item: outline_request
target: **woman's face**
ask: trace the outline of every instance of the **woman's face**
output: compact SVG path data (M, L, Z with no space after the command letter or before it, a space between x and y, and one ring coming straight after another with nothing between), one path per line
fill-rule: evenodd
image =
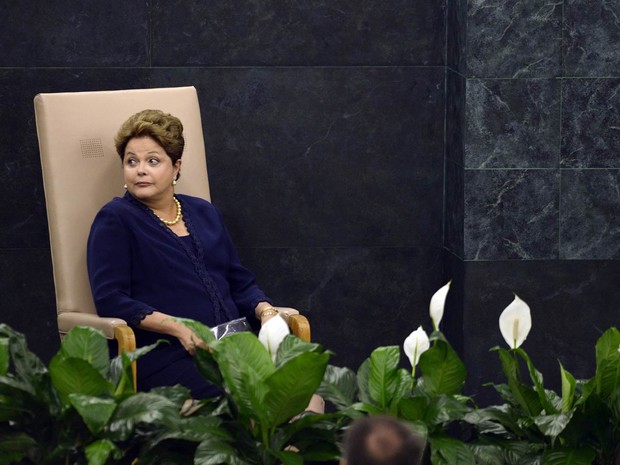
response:
M123 163L124 180L128 191L137 199L147 204L154 204L160 201L167 201L172 198L173 192L172 182L177 177L181 164L181 159L173 165L172 160L161 146L151 137L146 136L131 139L125 149Z

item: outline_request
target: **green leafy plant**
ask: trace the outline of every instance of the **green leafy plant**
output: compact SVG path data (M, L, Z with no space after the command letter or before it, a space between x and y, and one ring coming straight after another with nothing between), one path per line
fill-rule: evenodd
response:
M480 458L478 463L485 464L505 463L510 464L575 465L612 464L619 453L620 433L620 334L616 328L611 328L602 335L596 344L596 372L591 380L577 380L560 364L562 387L561 394L545 388L542 375L535 367L529 356L520 346L524 341L531 326L528 306L516 296L515 301L507 308L500 319L503 335L511 349L493 348L498 354L507 383L493 386L506 404L474 410L463 418L477 428L478 436L471 447Z
M107 342L102 334L91 328L74 328L64 339L59 351L50 362L49 369L28 349L24 336L5 325L0 325L0 464L18 463L25 464L78 464L101 465L108 463L130 463L140 455L140 464L155 463L157 457L168 457L167 463L188 463L193 457L193 453L199 443L208 438L219 437L234 442L220 426L221 421L216 417L185 418L180 413L190 393L182 387L160 389L147 393L134 393L131 372L131 362L154 347L150 346L109 360Z
M24 336L5 325L0 325L0 464L130 464L139 458L139 464L252 465L296 465L337 460L340 455L339 442L348 423L361 416L380 413L393 415L405 421L427 438L429 454L425 459L434 465L587 465L616 465L620 456L620 331L609 328L596 343L596 368L592 379L578 380L561 365L561 394L545 388L543 377L522 346L532 326L529 308L518 296L502 313L499 328L510 349L495 347L507 382L493 386L505 403L479 409L463 392L467 369L439 329L449 283L432 296L430 309L434 330L429 337L421 326L408 337L402 346L412 369L402 368L400 346L377 347L357 370L329 365L330 351L287 334L286 325L276 317L268 322L259 338L250 333L234 334L217 341L208 327L191 320L183 320L210 349L197 349L196 363L207 380L221 388L222 395L214 399L191 399L189 391L181 386L159 388L146 393L133 391L131 363L155 347L151 346L109 360L106 339L93 328L75 328L64 339L60 349L47 367L28 349ZM315 391L334 406L335 413L317 414L304 411Z
M340 455L335 440L339 430L337 414L325 415L304 412L311 398L320 385L325 373L330 354L318 344L308 343L290 335L278 338L278 346L274 355L274 344L267 344L266 348L254 334L248 332L236 333L216 341L209 328L195 321L182 320L209 346L208 350L199 349L196 358L199 369L209 381L222 388L223 394L219 408L215 414L221 419L223 428L235 439L234 447L224 442L215 442L211 439L199 444L194 462L201 465L234 464L259 464L266 465L279 463L288 465L335 460ZM272 325L280 323L274 317Z
M400 367L400 346L378 347L361 365L356 374L345 368L330 368L320 391L323 396L352 419L364 414L388 414L409 422L411 426L427 438L430 447L431 461L434 465L453 464L475 464L475 456L463 441L448 433L451 426L457 425L471 409L470 399L462 394L466 373L465 366L438 328L443 314L443 309L450 282L434 294L431 300L430 311L436 329L429 338L420 326L405 340L404 349L411 363L412 371ZM420 376L416 378L416 365L420 371Z

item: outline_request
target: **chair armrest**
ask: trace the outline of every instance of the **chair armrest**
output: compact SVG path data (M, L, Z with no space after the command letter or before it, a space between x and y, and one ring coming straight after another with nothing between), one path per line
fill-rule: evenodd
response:
M307 318L299 313L299 311L293 308L285 307L275 307L288 324L293 334L305 341L310 342L311 340L311 331L309 322Z
M67 333L75 326L88 326L102 331L106 338L111 339L115 339L118 341L119 353L123 351L128 352L134 351L136 347L135 335L133 331L124 320L117 318L98 317L98 315L89 313L66 312L58 314L58 325L61 336Z
M65 312L59 314L57 319L58 323L59 332L63 335L69 332L74 326L90 326L103 332L106 338L111 339L115 339L115 328L121 326L127 326L127 324L124 320L116 318L111 318L99 317L98 315L90 313Z
M116 318L100 317L98 315L89 313L66 312L58 314L57 320L59 331L61 337L68 333L71 329L77 326L88 326L102 331L106 338L111 339L116 339L118 346L118 353L136 351L136 345L135 335L133 331L124 320ZM132 367L134 387L136 391L136 364L134 360Z

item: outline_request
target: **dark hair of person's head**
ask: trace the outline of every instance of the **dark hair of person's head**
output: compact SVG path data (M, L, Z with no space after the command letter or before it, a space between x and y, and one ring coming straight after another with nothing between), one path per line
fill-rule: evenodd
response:
M151 110L147 109L139 112L128 118L121 126L114 140L117 152L121 159L124 160L125 150L127 145L131 139L143 137L149 137L156 141L165 151L167 155L171 158L173 164L180 159L183 153L185 142L183 135L183 126L179 118L163 112L159 110Z
M405 424L397 419L389 416L379 415L372 415L355 420L345 434L345 456L347 460L347 465L419 465L424 450L424 441Z

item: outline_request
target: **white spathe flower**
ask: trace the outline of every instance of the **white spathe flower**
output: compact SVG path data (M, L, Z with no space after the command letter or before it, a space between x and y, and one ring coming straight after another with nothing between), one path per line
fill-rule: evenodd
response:
M430 342L427 334L420 325L417 330L413 331L405 340L403 345L404 351L410 361L412 367L414 367L418 364L421 354L430 348Z
M527 337L532 325L530 309L528 305L515 294L515 298L513 302L506 307L500 316L499 321L499 325L501 333L509 347L515 349L520 347Z
M441 321L444 313L445 302L451 284L451 280L437 291L435 293L430 300L429 313L433 323L434 330L438 330Z
M284 338L290 333L288 325L282 317L278 315L276 315L263 324L260 330L258 337L259 341L265 346L274 361L275 361L278 348Z

